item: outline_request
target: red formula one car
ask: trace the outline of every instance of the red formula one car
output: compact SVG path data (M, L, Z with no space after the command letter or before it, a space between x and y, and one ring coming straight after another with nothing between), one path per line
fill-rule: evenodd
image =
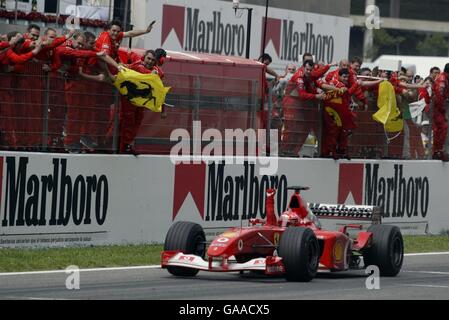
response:
M278 219L274 210L274 197L276 190L272 189L267 190L266 201L266 220L249 219L250 226L231 228L214 239L208 247L203 229L199 224L181 221L172 225L167 233L161 259L161 266L174 276L194 276L201 270L214 272L261 271L268 275L284 274L288 281L311 281L319 270L342 271L353 269L363 269L370 265L377 265L382 276L396 276L400 271L403 261L403 240L399 227L380 224L381 216L379 207L313 204L308 205L301 196L300 191L309 189L306 187L288 187L294 191L287 209ZM373 223L366 231L362 231L362 225L356 224L345 225L338 231L328 231L321 228L318 217L332 219L369 220ZM349 229L359 229L356 236L350 237Z

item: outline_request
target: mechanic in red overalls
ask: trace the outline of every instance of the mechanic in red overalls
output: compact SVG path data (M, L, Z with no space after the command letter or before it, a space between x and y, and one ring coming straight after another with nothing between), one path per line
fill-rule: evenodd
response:
M270 97L269 96L269 92L270 84L267 78L268 77L265 77L262 84L262 88L264 103L263 102L264 107L262 109L260 113L260 119L262 127L262 128L266 128L267 122L268 109L267 102ZM271 68L269 66L272 62L272 58L269 54L265 53L264 53L256 60L259 62L263 64L265 73L270 75L274 77L276 82L279 78L279 75Z
M112 149L112 145L105 140L108 129L109 123L110 104L107 102L113 98L112 92L108 78L108 74L102 66L102 60L95 57L87 59L84 59L79 70L80 76L89 81L83 81L82 84L85 88L84 92L94 92L94 94L87 94L82 96L83 101L83 110L80 115L82 123L80 129L81 135L80 142L89 152L93 152L100 144L102 148ZM83 49L96 51L95 44L95 35L87 30L84 34L86 41ZM118 69L119 65L108 55L103 58L112 67Z
M23 106L19 105L17 100L21 98L22 93L14 92L14 88L20 88L22 74L26 71L25 64L39 53L42 47L41 42L37 42L32 50L25 53L21 53L23 44L26 41L19 32L12 32L8 34L9 47L1 52L0 57L0 65L9 72L13 71L10 76L2 78L2 87L8 88L9 93L3 91L2 98L2 117L5 121L2 125L3 143L10 148L14 149L26 146L26 142L23 133L26 129L23 125L23 119L26 114Z
M10 90L11 86L11 76L7 73L10 68L1 64L10 46L10 43L7 38L2 37L0 41L0 147L2 150L6 150L11 146L7 142L6 136L10 134L7 131L7 127L10 120L7 116L7 112L11 112L11 106L12 98ZM15 37L14 40L10 40L13 42L15 41Z
M344 59L339 62L339 68L335 70L328 73L325 78L327 83L331 83L333 80L338 81L340 76L339 75L339 69L348 69L350 74L349 75L349 85L353 94L357 99L357 102L360 108L362 108L366 110L368 106L368 102L363 90L358 81L356 72L352 69L348 60Z
M83 63L83 59L87 59L97 57L104 57L106 53L89 50L81 50L85 44L86 40L85 34L79 33L74 35L73 40L66 41L65 45L56 47L52 67L53 72L63 67L66 76L65 87L65 96L67 109L66 122L66 136L64 140L64 144L67 151L75 153L81 151L80 137L81 139L81 120L80 115L84 103L82 94L84 89L83 83L78 80L79 68Z
M137 107L130 103L126 97L121 96L120 125L120 144L119 149L120 153L137 154L132 144L136 136L144 117L144 112L145 108ZM128 68L143 74L151 74L149 73L157 74L163 79L163 72L157 65L157 56L155 50L149 50L144 53L141 60L129 65Z
M91 153L98 147L100 134L103 138L107 130L107 122L101 121L100 118L108 119L109 113L109 106L104 100L111 96L108 94L111 92L110 87L105 81L106 77L102 72L100 61L96 56L88 59L84 59L81 64L79 71L80 76L85 79L80 85L84 87L83 91L90 94L83 94L80 98L83 102L83 107L79 115L81 120L80 131L81 136L80 141L81 145ZM96 38L93 33L86 31L84 35L86 39L83 49L87 50L96 51L95 44Z
M14 66L13 88L14 94L15 111L17 121L16 123L17 145L24 150L37 150L42 143L42 128L43 106L42 94L43 90L42 68L34 59L31 63L25 63ZM26 54L32 51L36 46L37 40L41 31L33 27L28 29L30 33L24 35L24 42L20 45L16 47L16 52L22 54ZM42 42L42 48L44 47Z
M325 84L321 79L316 79L312 74L314 67L314 62L310 60L306 60L303 64L302 68L292 78L287 85L282 103L284 111L284 125L282 131L280 150L281 154L285 156L290 156L297 157L300 150L310 130L314 130L314 132L318 132L318 121L306 122L305 113L307 106L304 105L304 102L314 100L322 100L326 97L324 93L318 93L318 88L330 90L335 89Z
M308 53L304 53L302 57L303 61L303 65L297 70L291 78L287 86L282 102L283 126L280 145L282 145L282 141L284 141L284 145L281 149L282 153L287 156L298 156L296 149L299 151L304 141L295 141L295 138L289 132L299 130L306 130L305 138L310 130L314 134L318 134L318 124L319 118L317 110L307 110L302 111L303 107L300 103L298 97L294 97L295 93L294 89L299 79L304 78L304 62L309 61L313 64L313 68L311 71L309 76L311 81L319 81L330 68L336 64L321 65L314 63L312 54ZM310 128L305 128L308 127L299 123L304 120L304 112L309 113L309 116L314 117L313 113L316 112L316 121L311 121L309 124ZM303 134L297 138L302 139ZM297 147L299 142L299 150Z
M45 88L44 85L44 75L41 71L49 71L52 57L54 53L55 48L65 43L73 34L74 29L65 36L57 37L56 29L50 28L45 31L42 40L42 50L36 55L33 63L29 64L17 81L17 88L24 91L18 92L16 99L20 99L20 105L23 105L22 113L28 115L21 120L22 130L28 134L23 136L23 144L27 146L30 150L37 150L42 144L42 140L44 109L43 93ZM22 51L24 53L35 47L35 36L31 39L25 41ZM57 102L49 97L51 104ZM32 28L30 32L35 32L36 28ZM51 146L51 141L46 142Z
M447 134L447 130L448 126L446 118L446 101L449 96L449 62L445 67L443 71L436 79L433 86L433 99L434 103L433 116L433 159L441 160L445 162L449 162L449 156L444 151L444 146Z
M49 82L48 95L49 93L48 101L50 102L48 108L48 146L50 151L61 151L63 148L62 137L65 115L65 108L64 85L60 75L54 72L50 72L55 50L57 47L62 45L73 36L76 30L72 29L65 35L59 37L56 30L52 28L46 29L42 38L44 46L40 53L35 57L43 63L42 71L48 72ZM44 88L43 83L40 87Z
M51 28L46 29L42 38L42 44L43 46L41 51L37 54L35 58L47 64L47 66L50 66L52 62L52 58L54 54L54 51L57 47L62 45L68 40L72 37L75 31L74 29L70 30L66 35L57 37L57 30ZM46 70L49 71L49 69Z
M321 149L321 157L331 157L336 160L342 157L349 159L349 156L347 152L349 132L357 127L353 120L354 116L350 108L352 94L355 87L349 85L350 70L343 68L338 71L339 77L338 79L333 78L330 84L339 90L334 91L334 95L332 96L324 102L323 121L323 135Z
M426 85L419 84L415 83L408 83L399 79L397 72L381 71L381 77L386 78L393 85L396 95L398 101L408 94L408 90L419 90L426 87ZM388 145L388 156L392 155L393 157L402 158L403 156L403 151L404 143L403 132L399 137L390 141ZM420 139L421 146L412 141L412 143L410 146L412 152L418 151L418 155L423 158L424 154L424 151L422 147L421 138ZM407 120L404 122L408 123L409 128L411 134L421 136L417 132L415 126L412 121ZM398 107L400 107L400 103L398 103Z
M312 69L310 76L311 74L312 79L317 80L325 75L329 70L332 66L336 66L336 64L329 64L321 66L318 64L314 63L313 71ZM304 68L302 65L295 73L290 80L295 81L299 78L303 77L304 73ZM303 63L308 60L313 62L313 54L307 52L303 54L302 59Z
M123 27L121 21L115 20L110 23L108 29L100 34L95 44L97 51L103 51L117 62L121 62L126 63L126 61L121 61L118 52L122 42L124 38L130 38L140 36L149 33L152 29L155 22L154 20L145 30L134 30L123 32ZM116 74L116 70L112 73Z
M8 41L1 41L0 44L0 54L1 54L3 50L8 49L10 45Z
M100 34L96 41L96 51L103 51L118 63L129 64L128 58L131 57L135 60L136 56L131 53L127 55L119 54L119 49L124 38L140 36L151 32L153 26L156 21L154 21L144 30L133 30L124 32L122 23L117 20L113 20L108 24L108 29ZM114 121L116 105L115 107L113 103L110 107L110 118L109 129L106 135L105 142L110 141L112 137L114 129ZM110 79L118 72L118 68L110 66L106 69L103 64L102 67L108 71Z
M41 28L38 25L34 24L30 24L27 28L27 33L26 33L23 35L24 39L33 41L37 41L39 39L40 35Z

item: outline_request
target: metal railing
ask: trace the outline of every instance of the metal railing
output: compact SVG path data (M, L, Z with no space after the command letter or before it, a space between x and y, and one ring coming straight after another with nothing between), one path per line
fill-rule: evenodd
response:
M166 99L167 106L165 114L154 113L148 110L144 111L144 118L135 138L135 149L142 154L169 154L171 149L177 142L169 139L174 129L184 129L190 134L192 147L199 138L202 146L209 143L193 133L193 121L201 121L201 133L210 128L218 130L224 138L225 129L271 128L279 130L280 135L278 141L280 156L290 156L319 157L323 132L322 125L322 105L314 102L302 102L299 98L287 97L270 89L265 94L260 83L254 80L219 78L211 76L167 73L164 80L164 85L172 87ZM55 152L117 153L120 139L120 111L122 98L110 84L79 79L70 79L59 73L44 73L40 63L29 63L21 70L11 73L0 73L0 149L6 150ZM423 128L409 120L405 120L405 128L394 140L387 136L382 125L371 119L377 109L375 97L371 97L368 111L355 111L357 127L349 138L349 155L353 158L380 159L384 158L429 159L431 144L424 145L422 137L423 129L429 137L430 126ZM222 144L233 144L237 142L223 139Z
M117 95L111 86L99 82L79 81L68 78L60 74L42 73L42 65L37 63L29 63L21 72L7 73L0 73L0 108L1 148L5 150L46 151L60 152L71 151L77 152L83 149L79 144L83 141L90 145L85 151L114 152L117 146L113 144L115 131L111 123L117 108Z
M375 121L372 116L378 110L376 97L369 93L368 98L369 105L367 111L360 111L355 107L354 111L357 128L349 134L348 154L351 158L372 159L429 159L431 155L431 120L424 126L419 125L410 119L404 121L404 130L399 133L387 133L383 125ZM303 101L297 97L286 97L285 95L273 94L270 100L273 105L267 125L267 127L279 129L282 133L279 140L280 156L299 157L319 157L321 153L321 146L323 135L323 103ZM406 107L405 103L399 106L403 115ZM431 119L431 114L426 114L427 118ZM427 141L424 140L423 136L427 137Z
M79 78L69 78L59 73L46 73L42 71L42 64L28 62L20 72L0 72L0 146L2 150L99 153L117 153L120 139L120 111L122 98L110 84L86 80ZM164 114L154 113L146 109L135 140L136 152L152 154L169 154L171 147L178 142L169 140L173 129L185 129L194 140L192 128L193 121L201 121L202 131L209 129L217 129L224 135L225 129L240 128L244 129L257 127L257 112L261 94L258 81L237 79L222 79L211 76L166 73L164 84L172 88L166 98L166 103L173 107L167 107Z

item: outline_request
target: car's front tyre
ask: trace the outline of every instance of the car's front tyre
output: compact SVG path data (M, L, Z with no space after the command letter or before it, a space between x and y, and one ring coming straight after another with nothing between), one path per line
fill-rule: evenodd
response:
M179 250L186 254L193 254L204 258L206 250L206 242L204 230L201 225L195 223L183 221L180 221L173 224L168 231L164 243L164 251L173 250ZM197 269L182 267L166 267L169 273L176 276L194 276L200 271Z
M278 253L282 260L285 267L286 275L286 279L289 281L306 282L310 281L315 277L318 270L319 262L319 245L316 237L313 231L309 228L297 227L289 227L282 234L280 241Z

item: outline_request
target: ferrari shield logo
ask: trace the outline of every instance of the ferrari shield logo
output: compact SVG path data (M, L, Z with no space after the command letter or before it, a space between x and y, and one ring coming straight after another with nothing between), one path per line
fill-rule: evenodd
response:
M273 241L274 245L278 245L279 243L280 238L280 234L278 233L274 233L274 237Z
M334 246L333 255L334 253L335 262L337 263L341 263L343 260L344 255L344 251L342 243L339 241L337 241Z

